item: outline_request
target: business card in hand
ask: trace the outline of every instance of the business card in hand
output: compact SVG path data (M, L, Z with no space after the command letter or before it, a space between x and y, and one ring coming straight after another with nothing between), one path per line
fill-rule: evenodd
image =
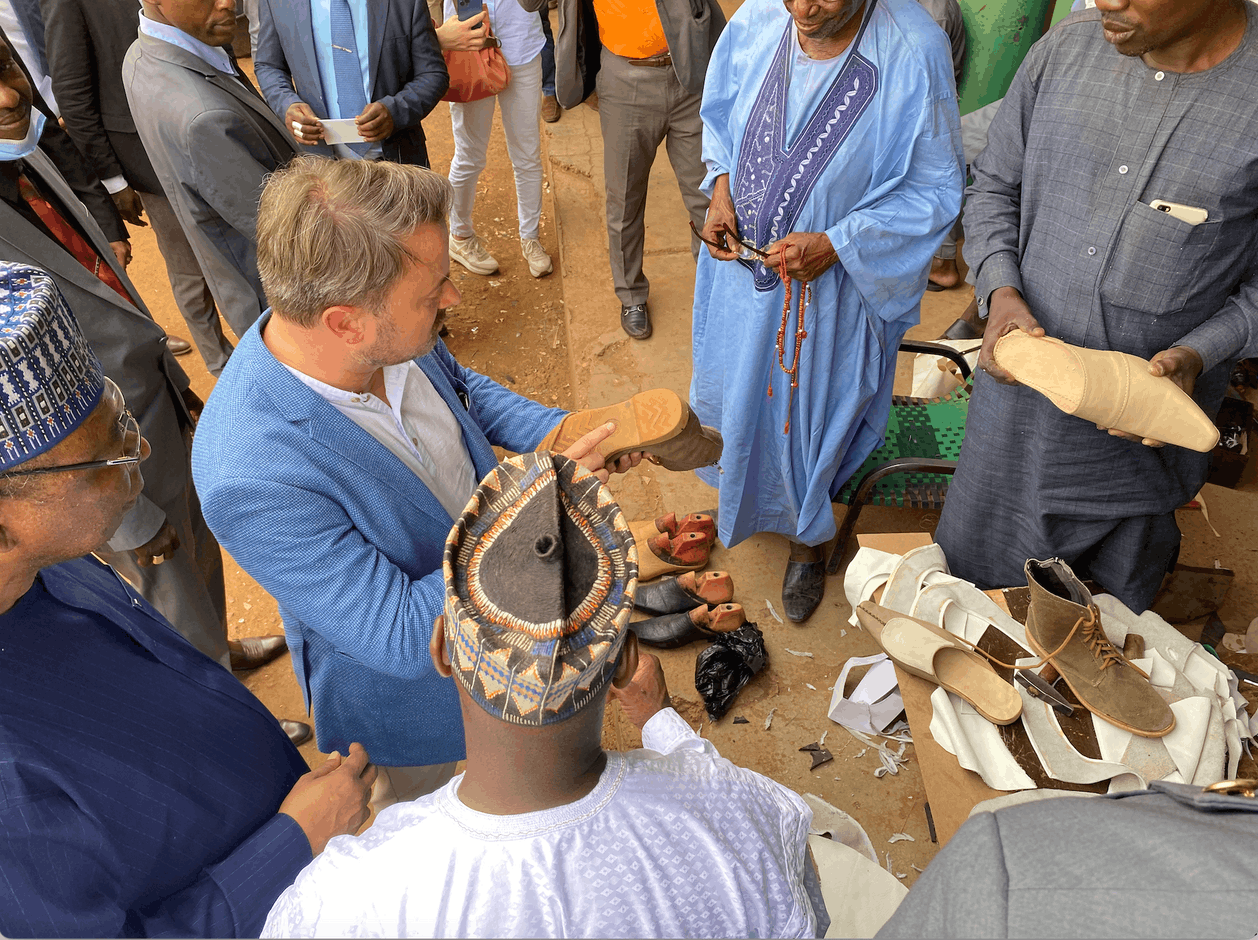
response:
M358 127L354 119L320 119L324 134L323 140L329 144L339 144L360 143L365 141L358 131Z

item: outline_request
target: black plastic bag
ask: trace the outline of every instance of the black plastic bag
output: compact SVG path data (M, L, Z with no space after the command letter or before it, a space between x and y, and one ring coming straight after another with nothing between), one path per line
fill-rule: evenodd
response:
M703 698L708 715L714 721L720 719L731 707L737 695L750 679L766 665L767 659L763 635L755 623L745 623L736 630L722 634L697 657L695 671L695 687Z

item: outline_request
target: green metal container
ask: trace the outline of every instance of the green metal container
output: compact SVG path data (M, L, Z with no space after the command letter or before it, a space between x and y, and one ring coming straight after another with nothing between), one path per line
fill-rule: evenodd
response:
M964 72L958 92L961 114L967 114L1003 97L1030 47L1042 34L1051 11L1055 16L1061 3L1069 10L1070 0L959 0L966 28L967 50Z

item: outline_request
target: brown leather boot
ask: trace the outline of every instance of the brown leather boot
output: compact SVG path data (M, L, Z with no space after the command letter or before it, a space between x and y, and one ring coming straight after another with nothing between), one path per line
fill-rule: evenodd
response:
M1176 727L1174 715L1166 701L1105 637L1099 614L1088 591L1065 563L1059 559L1044 561L1030 559L1024 566L1031 600L1025 630L1033 650L1054 666L1087 710L1118 727L1144 737L1163 737Z

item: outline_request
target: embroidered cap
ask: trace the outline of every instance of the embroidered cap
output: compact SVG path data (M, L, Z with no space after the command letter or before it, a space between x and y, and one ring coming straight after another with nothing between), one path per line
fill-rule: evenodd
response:
M474 700L490 714L516 724L540 726L565 720L597 696L614 671L626 635L637 583L638 557L629 525L608 489L595 476L570 459L544 451L509 457L483 479L447 538L442 566L446 585L445 636L455 676Z
M94 411L105 389L102 372L61 292L47 271L26 264L0 262L0 473L45 452L71 434Z

